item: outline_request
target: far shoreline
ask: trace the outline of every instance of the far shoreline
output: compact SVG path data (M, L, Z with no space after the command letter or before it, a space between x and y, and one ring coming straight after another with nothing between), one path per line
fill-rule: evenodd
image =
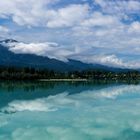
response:
M46 82L85 82L90 81L92 80L84 79L39 79L39 81Z

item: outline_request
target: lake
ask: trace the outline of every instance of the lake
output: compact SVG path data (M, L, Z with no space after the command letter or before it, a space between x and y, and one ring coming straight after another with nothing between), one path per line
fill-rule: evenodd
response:
M132 83L102 82L0 82L0 140L140 140L140 85Z

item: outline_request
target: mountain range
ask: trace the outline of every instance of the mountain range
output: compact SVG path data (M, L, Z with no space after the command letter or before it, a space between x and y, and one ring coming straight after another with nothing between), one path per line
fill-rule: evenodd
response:
M12 42L18 42L18 41L11 39L0 40L0 66L5 66L22 67L28 67L39 68L52 70L65 72L68 71L74 71L79 70L79 71L83 70L92 69L97 69L111 71L125 71L128 69L115 68L102 65L98 64L90 64L84 63L80 61L69 59L68 62L64 62L56 59L51 59L47 57L39 56L32 54L17 54L10 51L9 51L8 47L4 47L6 46L2 44L14 43Z

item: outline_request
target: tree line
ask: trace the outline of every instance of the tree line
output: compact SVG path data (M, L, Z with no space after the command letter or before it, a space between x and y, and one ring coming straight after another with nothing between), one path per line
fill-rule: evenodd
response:
M52 70L44 69L31 68L27 67L22 68L10 67L0 67L0 79L3 80L27 80L44 79L80 79L97 80L132 80L136 80L140 79L140 72L138 71L131 70L129 71L116 72L101 70L96 70L92 69L90 70L76 71L64 72L60 72Z

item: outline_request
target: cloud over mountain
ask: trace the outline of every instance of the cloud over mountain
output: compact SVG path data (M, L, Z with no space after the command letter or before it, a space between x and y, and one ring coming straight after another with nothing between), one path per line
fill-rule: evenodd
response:
M135 61L129 61L131 62L124 61L116 56L115 54L105 55L106 54L95 55L97 54L92 55L92 53L90 54L91 51L90 48L83 49L74 47L70 49L71 48L65 48L65 46L60 46L59 44L51 42L37 43L25 43L11 40L7 40L5 41L1 41L0 45L4 46L5 47L10 51L16 54L29 54L38 56L42 56L47 58L54 59L64 62L69 62L69 60L74 60L83 62L85 64L98 64L113 67L124 68L128 68L135 69L140 67L139 63L135 63Z
M73 58L84 62L91 63L96 63L94 62L102 63L113 66L130 67L140 67L139 63L140 55L139 57L140 49L140 0L74 0L70 1L60 0L40 0L35 2L34 0L12 0L5 0L0 3L0 30L1 34L7 37L14 38L21 41L26 43L19 43L14 46L10 50L16 53L26 53L26 52L58 59L66 62L68 58Z

